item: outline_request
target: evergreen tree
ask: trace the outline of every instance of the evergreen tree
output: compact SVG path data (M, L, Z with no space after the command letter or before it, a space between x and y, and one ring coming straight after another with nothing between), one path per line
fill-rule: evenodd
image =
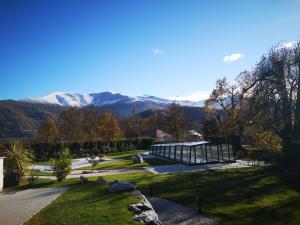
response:
M59 151L55 159L53 161L52 159L52 164L53 174L58 178L56 179L60 182L66 178L69 173L70 175L70 173L72 169L72 158L70 152L68 148L66 148L60 151Z

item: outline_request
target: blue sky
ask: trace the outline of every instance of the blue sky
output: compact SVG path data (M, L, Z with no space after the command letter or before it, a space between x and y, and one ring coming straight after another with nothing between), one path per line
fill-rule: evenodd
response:
M272 0L242 1L210 0L206 1L194 0L135 0L80 1L76 0L58 1L30 1L0 0L0 99L17 99L43 96L56 91L90 93L106 91L118 92L135 96L145 94L163 97L185 96L189 99L196 100L206 95L212 90L217 79L225 76L232 79L242 71L251 68L268 49L281 41L289 42L300 38L300 0ZM223 62L227 55L227 62Z

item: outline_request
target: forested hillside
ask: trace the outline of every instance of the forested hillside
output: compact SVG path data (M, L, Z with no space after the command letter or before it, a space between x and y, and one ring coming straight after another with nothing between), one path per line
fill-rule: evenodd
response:
M37 128L43 120L49 116L55 117L66 108L57 105L51 104L32 103L9 100L5 100L0 102L0 139L13 138L24 138L33 136Z

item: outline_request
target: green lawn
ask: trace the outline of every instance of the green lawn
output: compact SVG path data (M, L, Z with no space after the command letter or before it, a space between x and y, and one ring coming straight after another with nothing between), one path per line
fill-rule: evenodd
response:
M81 184L76 180L71 180L67 183L62 184L59 186L69 186L69 190L63 194L48 206L30 219L25 225L93 225L97 224L106 225L129 225L140 224L132 220L133 214L127 208L130 203L137 203L138 198L128 193L112 194L106 192L105 187L94 182L89 182L85 184ZM43 180L39 182L39 186L42 187L57 186L56 182Z
M113 176L107 177L107 179L124 179L134 183L145 193L149 193L149 187L152 186L154 195L163 198L182 203L197 210L197 203L196 198L199 194L203 200L203 210L206 215L212 218L222 225L272 225L300 225L300 191L285 184L283 180L279 178L271 168L266 169L257 168L255 169L246 169L219 171L213 171L190 173L167 175L136 174Z
M174 164L173 162L157 158L153 158L151 159L144 159L144 162L140 164L134 164L132 161L132 159L120 159L119 161L115 161L103 163L98 164L95 169L109 170L120 169L140 169L147 166L166 165ZM89 170L92 168L89 166L85 167L79 168L76 170Z
M132 157L136 155L138 153L142 151L140 150L136 150L132 151L115 153L114 153L106 155L106 157L117 159L119 159L118 161L101 163L97 165L95 169L100 169L107 170L112 169L110 170L117 169L140 169L147 166L167 165L174 164L174 162L158 158L154 158L144 159L144 162L140 164L134 164L132 161ZM92 166L86 166L88 167L83 167L76 169L79 170L90 170Z
M196 198L199 194L203 200L203 208L204 214L215 220L220 224L225 225L279 225L283 224L288 225L300 225L300 191L285 183L277 174L274 168L249 168L247 169L239 169L212 171L199 172L165 175L154 175L150 173L139 173L109 176L105 176L106 180L110 181L115 179L124 180L134 183L145 194L149 193L151 185L154 195L163 198L178 202L193 208L197 210L197 203ZM94 216L99 216L97 224L132 224L130 220L131 216L127 209L126 205L132 201L131 196L124 194L120 197L106 194L103 189L95 183L90 183L82 185L75 184L79 181L70 181L72 189L64 194L57 200L35 217L46 222L40 224L80 224L85 218L85 224L92 224L96 221L88 210L89 206L94 210L99 210ZM38 184L43 186L56 185L54 181L40 181ZM111 212L113 206L118 213L113 212L116 218L107 217ZM104 204L109 210L107 211L101 208ZM100 218L106 218L106 220L100 220ZM78 219L73 220L73 216ZM89 178L94 180L97 178Z
M130 159L137 154L141 152L145 152L145 150L131 150L133 151L118 152L107 154L105 154L105 157L114 158Z
M39 172L32 172L31 175L36 176L51 176L54 174L52 172L48 172L43 171Z

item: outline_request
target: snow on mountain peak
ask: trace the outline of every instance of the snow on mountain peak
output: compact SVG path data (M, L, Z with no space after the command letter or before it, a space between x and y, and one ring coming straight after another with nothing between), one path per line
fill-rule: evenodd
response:
M80 107L88 105L92 105L99 106L108 105L112 104L119 103L129 104L133 102L146 102L159 105L168 105L174 102L184 106L192 106L199 107L203 106L203 101L195 102L185 100L183 101L171 99L166 99L153 96L149 95L145 95L134 97L132 97L118 93L105 92L97 93L86 94L66 92L54 92L46 96L39 98L28 98L24 100L26 101L44 103L53 104L57 104L63 106L75 106Z
M88 94L75 93L61 92L54 92L46 96L39 98L29 98L25 100L30 101L44 103L53 104L57 104L63 106L75 106L79 107L91 104L93 97Z

